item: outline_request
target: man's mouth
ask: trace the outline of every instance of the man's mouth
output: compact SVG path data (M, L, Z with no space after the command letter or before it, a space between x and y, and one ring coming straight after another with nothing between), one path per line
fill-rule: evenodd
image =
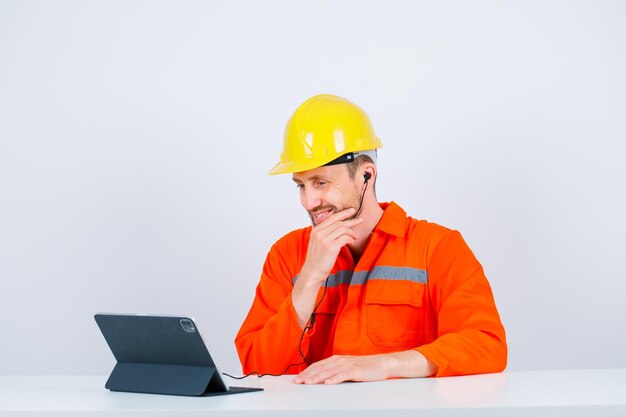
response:
M320 210L313 213L312 214L313 219L316 225L320 224L322 222L328 218L332 213L333 215L333 210L334 209L330 208L328 209Z

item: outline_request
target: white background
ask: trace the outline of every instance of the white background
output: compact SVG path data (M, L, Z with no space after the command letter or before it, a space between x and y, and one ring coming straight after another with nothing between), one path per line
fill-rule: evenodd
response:
M378 198L396 201L412 215L460 230L486 270L509 338L509 370L609 367L626 367L625 255L626 97L626 2L462 1L203 1L0 1L0 374L108 373L115 362L91 316L98 311L190 314L194 316L224 371L240 372L233 340L251 302L265 255L273 242L288 231L309 224L289 176L269 177L266 172L278 161L286 119L304 99L325 91L347 97L367 110L385 147L379 152Z

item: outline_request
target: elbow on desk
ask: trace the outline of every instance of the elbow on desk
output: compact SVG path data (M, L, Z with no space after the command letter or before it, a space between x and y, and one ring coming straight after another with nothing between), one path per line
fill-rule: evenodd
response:
M496 337L492 335L495 340L492 347L486 349L481 352L478 362L482 365L483 369L476 373L495 373L502 372L506 369L508 361L508 347L505 339Z
M472 372L469 374L478 374L503 372L506 368L508 361L508 348L505 337L487 333L492 343L486 343L484 347L477 352L476 363L477 367L476 372Z

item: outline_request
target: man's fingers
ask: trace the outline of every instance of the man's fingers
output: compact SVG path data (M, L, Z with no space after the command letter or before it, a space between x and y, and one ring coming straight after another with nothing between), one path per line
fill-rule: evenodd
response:
M352 378L352 371L349 360L340 356L333 356L310 366L292 380L295 383L310 384L318 384L322 383L327 384L335 384L349 380Z
M312 234L313 235L320 237L333 235L338 229L347 228L351 230L351 228L361 223L363 221L362 217L357 219L354 219L345 221L341 221L330 224L324 229L317 230L313 229Z
M357 234L351 228L343 226L340 226L328 234L327 238L327 242L331 243L331 244L343 236L349 236L356 240L357 238Z
M356 211L356 209L352 207L351 207L349 208L348 208L332 214L329 218L335 217L338 220L344 220L349 218L349 217L354 215Z
M357 218L342 221L341 224L348 227L352 227L357 225L363 222L363 218L359 218L361 217Z
M337 355L318 362L311 365L294 378L293 382L303 384L335 384L347 381L370 381L383 380L389 377L389 368L384 359L387 355L375 355L349 356Z
M353 376L348 373L344 372L339 372L334 375L329 377L324 380L324 384L338 384L347 381L356 380Z

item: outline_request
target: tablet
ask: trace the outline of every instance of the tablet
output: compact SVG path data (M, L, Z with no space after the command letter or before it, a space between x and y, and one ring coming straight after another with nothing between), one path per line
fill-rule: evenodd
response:
M195 396L206 396L221 395L264 390L261 388L239 387L230 387L222 377L203 340L193 319L189 317L128 314L97 313L94 317L117 362L105 385L108 390L116 391Z

